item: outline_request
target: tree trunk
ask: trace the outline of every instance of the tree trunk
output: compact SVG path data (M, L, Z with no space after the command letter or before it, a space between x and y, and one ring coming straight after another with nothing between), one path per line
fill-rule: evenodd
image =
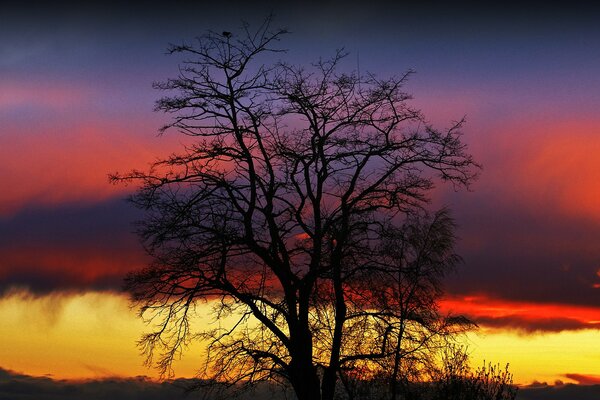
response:
M312 364L312 359L306 360L292 360L289 367L290 381L298 399L299 400L321 400L320 383L319 378L316 372L316 368Z
M335 393L336 380L337 380L336 370L330 367L325 370L323 378L322 391L323 393L322 400L333 400Z
M312 355L312 336L309 329L306 327L303 329L299 329L293 334L295 345L291 352L292 359L288 370L291 384L297 396L298 400L321 400L321 394L320 381L316 368L313 364Z
M347 308L345 301L342 275L341 270L342 270L341 263L342 257L340 248L337 246L332 258L333 272L333 285L335 296L335 324L331 349L331 353L328 368L325 368L322 385L322 400L333 400L334 397L338 370L339 372L343 332L343 327L346 320ZM347 215L343 222L344 232L347 232ZM341 236L338 245L343 243L347 235L345 233Z

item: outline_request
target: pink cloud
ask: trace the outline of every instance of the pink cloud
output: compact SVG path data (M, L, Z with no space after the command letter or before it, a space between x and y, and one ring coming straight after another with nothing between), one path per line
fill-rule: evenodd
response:
M495 193L497 201L512 202L533 210L558 212L566 216L600 220L600 185L600 156L600 120L574 120L566 119L546 122L516 121L494 129L488 137L476 146L481 153L484 171L477 189Z
M76 104L89 96L89 90L71 85L66 84L62 84L46 81L24 81L4 81L0 80L0 110L7 108L26 106L41 106L51 108L49 109L64 108Z
M86 121L61 127L44 127L40 133L23 133L18 130L5 132L0 138L0 175L3 179L0 195L0 215L8 215L30 204L51 205L77 201L92 202L102 201L115 196L123 196L132 188L121 185L111 185L108 181L108 174L117 171L126 172L134 168L144 168L159 155L165 155L178 144L169 137L161 138L152 135L156 127L143 121L134 120L128 121ZM146 137L141 137L140 132L147 132Z

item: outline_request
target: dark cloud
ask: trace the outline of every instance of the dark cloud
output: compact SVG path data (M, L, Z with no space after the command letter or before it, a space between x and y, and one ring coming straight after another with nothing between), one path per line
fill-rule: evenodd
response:
M460 49L460 59L470 50L462 40L475 41L477 47L493 49L495 64L499 68L498 45L510 41L511 55L515 52L515 39L521 43L528 32L538 44L541 33L559 38L574 31L597 29L593 15L594 6L553 7L546 4L542 7L533 6L468 2L450 4L419 2L408 3L385 0L370 1L368 8L361 1L306 1L302 2L246 1L233 0L225 2L205 2L173 1L168 3L138 4L134 2L115 2L111 5L97 2L72 4L62 6L43 2L34 7L13 2L13 7L4 7L0 20L0 32L7 43L5 52L0 48L1 60L20 60L19 71L25 73L42 70L57 75L66 70L76 79L100 78L108 85L126 74L130 78L143 74L152 81L161 77L151 75L152 67L166 60L159 58L167 43L189 40L208 29L235 31L242 19L256 25L271 12L276 15L278 23L295 32L290 48L303 47L326 49L327 54L313 53L311 59L328 54L340 46L360 47L364 52L384 50L391 64L401 60L415 62L424 56L438 61ZM438 71L453 66L444 60ZM135 79L118 81L130 85ZM400 69L416 66L405 65Z
M18 247L23 245L36 244L42 244L52 246L92 244L109 248L122 247L129 247L134 241L132 221L140 218L142 214L124 199L120 198L97 203L80 203L62 204L55 206L37 206L33 205L15 214L0 218L0 248Z
M49 377L35 377L17 373L0 368L0 400L107 400L156 400L199 399L210 400L217 397L207 395L206 390L189 391L188 389L200 383L200 381L191 379L180 379L162 382L154 382L144 377L128 378L110 378L99 380L71 381L65 380L55 380ZM276 389L269 387L261 387L255 391L236 397L242 400L249 400L272 399ZM234 392L228 392L230 396ZM228 398L226 394L223 398Z
M13 289L24 290L36 295L43 295L58 291L71 293L89 291L120 291L123 285L123 279L126 273L131 267L123 269L122 273L109 273L103 274L103 271L98 271L99 276L92 279L86 279L79 275L73 269L78 267L71 264L62 264L62 270L52 271L44 271L42 261L27 270L21 271L8 270L0 280L0 296L4 294L11 293Z
M517 202L505 192L512 190L509 186L503 186L503 181L489 182L479 192L476 183L474 193L455 194L459 199L451 202L451 208L459 225L458 234L460 238L458 251L465 261L455 273L447 278L447 290L453 294L483 294L493 298L538 303L559 303L592 306L600 306L600 290L593 285L600 282L597 272L600 267L600 223L594 220L563 215L551 202L534 206L526 201ZM569 319L570 315L558 316Z
M514 330L518 332L529 333L556 332L600 328L600 323L587 323L577 319L556 317L557 318L527 318L516 315L511 316L493 317L480 316L472 319L482 327L506 329Z
M156 383L143 378L91 380L79 382L75 381L57 380L47 377L36 377L19 374L0 369L0 400L27 400L31 399L48 400L65 400L86 399L91 400L110 399L114 400L129 399L159 400L192 398L197 398L201 396L185 396L184 389L182 385L183 381L177 381L162 383Z
M28 288L32 293L40 294L56 291L119 290L122 285L122 279L128 271L143 266L146 261L142 248L133 232L133 222L141 217L140 213L128 203L123 200L110 200L105 202L93 204L67 204L54 207L31 207L11 216L0 218L0 293L5 292L12 287Z
M154 382L142 377L124 379L116 378L80 381L56 380L49 377L35 377L6 370L0 368L0 400L107 400L157 400L212 399L203 391L189 392L185 391L200 381L185 379L162 382ZM517 396L517 400L597 400L600 396L600 385L590 385L558 384L553 386L543 383L536 383L531 385L520 387ZM236 398L241 400L284 399L284 395L275 388L265 386L253 392L245 393Z
M569 374L565 374L565 377L573 380L582 385L600 385L600 376L594 375L586 375L582 374L568 373Z
M600 385L592 385L588 386L584 385L566 384L552 386L550 385L537 383L532 385L523 387L520 388L517 395L517 400L596 400L600 398Z

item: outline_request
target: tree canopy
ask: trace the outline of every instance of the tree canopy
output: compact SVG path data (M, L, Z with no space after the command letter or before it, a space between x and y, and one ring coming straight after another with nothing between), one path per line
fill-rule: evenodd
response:
M127 288L145 318L152 318L157 329L145 335L139 343L164 374L191 339L201 338L207 346L205 378L225 383L271 380L290 385L299 399L332 399L338 393L351 398L358 379L382 377L389 383L389 397L396 397L400 383L422 373L445 340L469 326L469 320L439 313L440 279L460 261L454 250L454 223L447 209L427 213L428 195L436 182L446 181L457 186L467 186L475 178L478 168L461 139L462 119L443 131L430 126L420 111L412 108L404 86L411 72L388 78L342 71L344 53L338 51L333 57L304 67L271 61L286 30L271 28L269 19L256 32L245 25L240 33L209 32L192 45L173 46L170 52L185 56L177 77L154 85L168 94L156 103L156 109L173 116L162 132L174 130L192 139L180 151L154 163L150 170L112 176L114 181L131 180L142 182L132 201L148 213L138 229L153 263L127 276ZM237 317L231 326L194 331L189 324L197 301L211 302L215 318Z

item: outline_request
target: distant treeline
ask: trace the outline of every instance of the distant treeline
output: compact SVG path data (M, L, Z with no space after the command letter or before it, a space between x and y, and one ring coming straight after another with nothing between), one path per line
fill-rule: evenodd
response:
M78 400L82 399L93 400L138 400L181 400L229 398L234 397L241 400L259 400L263 399L274 400L282 399L291 400L295 398L291 391L286 392L280 387L265 383L257 386L251 390L247 391L241 386L230 388L223 391L216 391L211 395L203 388L208 382L192 379L179 379L162 382L156 382L144 377L77 381L57 380L47 377L35 377L0 369L0 400ZM537 384L520 387L516 400L596 400L600 398L600 385L584 385L566 384L558 386L553 386L545 384ZM467 397L467 393L462 393L462 399L480 399L476 397ZM430 385L429 389L420 388L422 393L432 390ZM190 392L193 387L199 390Z

